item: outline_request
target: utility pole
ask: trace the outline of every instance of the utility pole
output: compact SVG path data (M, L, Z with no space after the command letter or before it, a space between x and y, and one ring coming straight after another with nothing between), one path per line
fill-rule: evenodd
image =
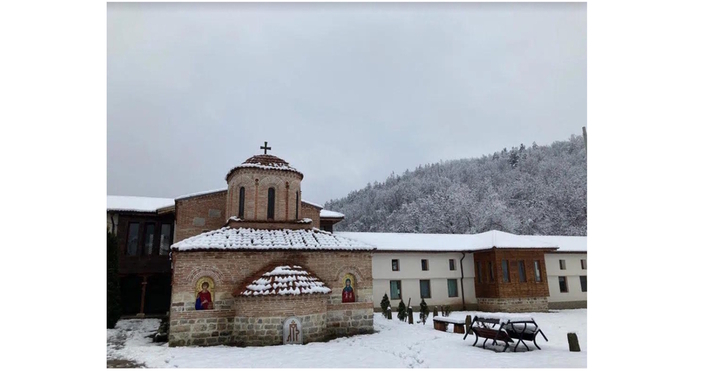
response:
M583 132L584 142L585 142L586 150L587 152L587 137L586 128L584 125L582 128Z

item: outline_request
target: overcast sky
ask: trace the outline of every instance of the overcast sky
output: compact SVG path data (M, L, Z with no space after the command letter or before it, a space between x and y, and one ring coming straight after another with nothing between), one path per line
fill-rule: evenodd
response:
M391 172L398 174L422 164L483 155L521 144L546 144L580 134L586 123L586 4L548 4L169 4L107 3L107 193L113 195L168 197L227 187L224 178L229 169L258 153L265 140L273 148L269 153L281 157L303 173L302 199L318 203L342 197L372 181L384 181Z

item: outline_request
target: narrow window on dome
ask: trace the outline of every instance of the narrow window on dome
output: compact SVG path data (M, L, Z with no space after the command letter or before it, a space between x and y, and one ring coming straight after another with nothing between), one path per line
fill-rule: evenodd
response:
M240 187L239 194L239 201L238 214L237 216L242 219L243 219L244 214L245 194L245 189L244 187Z
M274 219L274 215L275 195L275 189L272 187L268 189L268 209L267 218L270 219Z
M296 191L296 202L295 215L295 219L298 220L299 218L299 191Z

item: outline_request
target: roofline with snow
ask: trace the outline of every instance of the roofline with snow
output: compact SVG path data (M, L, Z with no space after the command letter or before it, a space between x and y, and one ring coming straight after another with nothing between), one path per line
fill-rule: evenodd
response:
M556 251L557 247L503 247L491 246L493 247L478 248L472 249L468 251L475 253L476 252L481 252L497 250L523 250L527 249L531 251L538 250L542 250L545 252Z
M164 214L168 213L175 212L175 206L168 206L160 208L151 210L138 210L126 208L107 208L107 213L122 213L145 214Z
M407 249L385 249L376 247L375 252L380 253L413 253L411 252L422 253L430 252L435 253L470 253L475 252L472 250L463 250L459 249L445 250L438 250L426 248L416 249L411 250Z
M252 251L288 251L286 252L295 251L333 251L356 252L369 252L374 251L378 248L354 247L351 248L347 247L341 247L335 248L331 247L309 248L297 247L293 248L287 247L267 247L269 248L254 247L221 248L189 248L185 250L179 250L176 248L171 247L171 251L176 252L184 253L206 251L225 251L229 252Z
M306 204L320 210L324 209L323 208L323 206L321 206L315 203L311 203L311 202L305 200L301 200L301 203Z
M178 197L173 200L175 201L179 201L198 197L211 195L216 193L227 192L229 188L225 188L223 189L213 190L209 191L205 191L197 193L181 196Z
M559 254L575 253L579 254L583 253L587 254L587 250L582 250L578 249L576 250L560 250L560 247L559 250L551 251L548 253L561 253Z

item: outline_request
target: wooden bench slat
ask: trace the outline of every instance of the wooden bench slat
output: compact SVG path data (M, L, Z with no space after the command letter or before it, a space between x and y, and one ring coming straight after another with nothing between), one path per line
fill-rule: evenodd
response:
M446 317L434 317L432 321L441 322L456 324L465 324L465 319L452 318Z

